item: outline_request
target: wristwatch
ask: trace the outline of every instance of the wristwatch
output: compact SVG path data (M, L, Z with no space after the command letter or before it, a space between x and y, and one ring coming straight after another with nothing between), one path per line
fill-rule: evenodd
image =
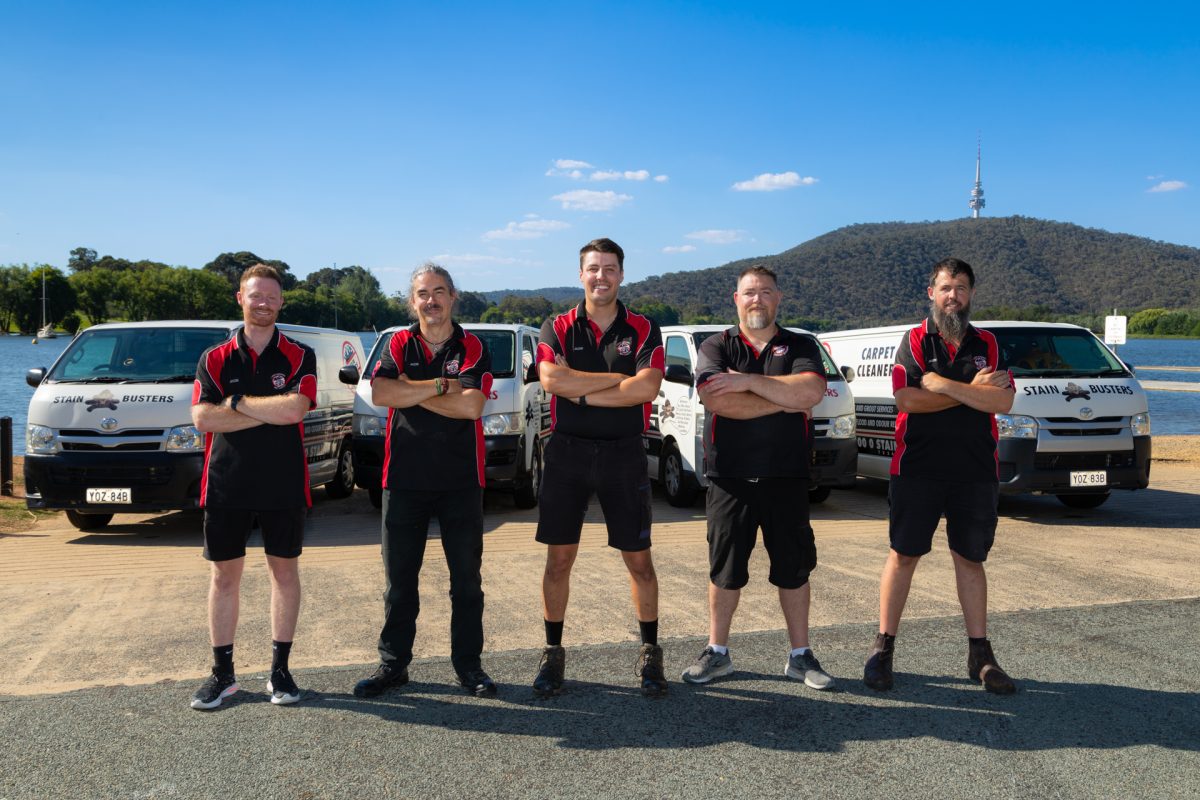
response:
M243 395L239 394L231 395L230 402L230 406L231 410L236 411L239 404L243 398Z
M581 395L578 399L578 404L582 407L586 407L587 405L586 395Z

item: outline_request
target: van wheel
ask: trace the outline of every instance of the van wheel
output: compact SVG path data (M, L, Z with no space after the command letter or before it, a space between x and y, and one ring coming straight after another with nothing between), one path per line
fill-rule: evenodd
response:
M1098 507L1109 499L1110 492L1094 494L1060 494L1056 496L1060 502L1068 507L1078 509L1090 509Z
M114 516L112 513L105 514L85 513L72 510L67 510L66 515L69 522L77 529L83 531L90 531L102 529L108 525Z
M332 481L324 485L326 496L332 499L340 499L350 496L354 489L354 476L353 455L349 439L342 441L339 451L337 471Z
M826 500L831 495L831 487L827 486L814 486L808 490L808 499L810 504L819 504Z
M530 468L525 485L517 487L514 491L514 502L517 508L528 509L535 507L538 501L542 476L542 466L541 449L536 441L533 446L533 450Z
M669 505L677 507L689 507L694 503L699 487L694 475L686 472L683 467L680 453L677 446L672 443L665 446L662 451L660 457L662 464L662 482Z
M382 486L371 486L368 490L370 501L373 507L377 509L382 509Z

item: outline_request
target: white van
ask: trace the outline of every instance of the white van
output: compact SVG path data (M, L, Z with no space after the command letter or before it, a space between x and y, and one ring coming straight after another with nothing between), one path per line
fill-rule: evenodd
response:
M194 509L198 507L205 438L193 425L190 408L197 363L204 349L226 340L243 325L240 321L154 321L95 325L80 332L49 369L37 368L28 371L26 381L36 389L29 406L24 469L28 508L65 509L70 522L82 531L103 528L115 514ZM312 347L317 357L318 403L304 418L304 441L312 486L324 485L328 497L346 497L354 490L351 426L354 393L335 378L343 365L362 365L362 349L357 335L337 330L278 324L286 335Z
M1071 324L1010 321L972 323L997 335L1001 367L1011 371L1017 391L1010 414L997 415L1000 492L1055 494L1067 507L1094 508L1106 501L1112 489L1142 489L1148 486L1151 456L1150 422L1146 395L1129 368L1087 329ZM854 370L859 475L888 480L894 444L896 409L890 374L896 350L912 325L822 333L819 338L839 364Z
M487 488L511 491L518 508L533 508L537 502L542 470L540 434L543 416L540 412L542 389L535 375L530 372L539 336L538 330L527 325L467 323L462 326L485 342L491 356L492 390L485 404L482 419L485 438L485 473ZM372 503L378 508L382 503L382 471L388 410L373 404L370 379L394 333L408 326L395 326L382 331L371 350L365 374L357 369L344 369L340 376L343 382L356 385L353 445L356 484L369 490Z
M706 486L703 441L706 409L700 402L694 385L698 351L702 342L709 337L729 329L729 325L690 325L662 327L666 369L658 397L653 405L649 427L645 437L650 478L661 481L669 504L676 506L690 506L700 489ZM809 497L813 503L824 501L833 487L847 488L853 485L856 473L856 462L854 400L847 381L822 347L827 385L825 398L813 409L813 459ZM800 334L815 338L808 331L791 329Z

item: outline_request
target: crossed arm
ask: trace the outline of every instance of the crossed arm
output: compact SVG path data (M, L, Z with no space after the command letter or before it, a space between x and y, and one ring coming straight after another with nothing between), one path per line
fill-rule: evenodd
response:
M487 399L481 390L464 388L459 380L450 378L436 379L444 382L444 394L438 395L436 380L412 380L404 376L396 378L376 377L372 382L372 395L374 404L396 408L407 408L419 406L439 415L456 419L479 419Z
M895 391L896 404L899 411L910 413L929 413L943 410L958 405L966 405L974 409L988 413L1006 413L1011 409L1014 397L1008 372L985 368L977 372L970 383L963 383L945 378L931 371L922 374L921 387L905 387Z
M779 376L739 373L727 370L712 377L699 387L700 400L709 411L732 419L752 419L777 413L808 413L825 395L825 379L813 372Z
M230 398L225 398L219 404L200 402L192 406L191 411L193 422L198 430L207 433L226 433L249 429L263 424L280 425L293 425L301 422L311 407L311 401L307 396L299 393L290 393L285 395L265 396L243 396L236 411L230 407Z
M576 403L585 395L588 406L605 407L620 407L635 406L651 401L657 396L663 376L662 370L648 367L639 370L632 376L615 373L597 373L577 371L568 367L562 356L556 356L554 362L544 361L538 365L540 383L546 392Z

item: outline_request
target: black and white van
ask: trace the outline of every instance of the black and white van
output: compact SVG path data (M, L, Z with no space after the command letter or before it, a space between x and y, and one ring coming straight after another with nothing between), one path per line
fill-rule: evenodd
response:
M197 363L203 350L227 339L243 325L240 321L156 321L95 325L80 332L50 368L29 369L25 380L36 389L29 406L24 471L28 508L65 510L72 525L83 530L103 528L116 513L139 513L198 508L205 436L192 425L190 406ZM361 344L356 335L338 330L279 324L284 334L313 348L316 354L318 403L304 418L304 439L311 485L323 485L328 497L347 497L354 489L351 431L354 392L337 380L342 366L363 364Z

